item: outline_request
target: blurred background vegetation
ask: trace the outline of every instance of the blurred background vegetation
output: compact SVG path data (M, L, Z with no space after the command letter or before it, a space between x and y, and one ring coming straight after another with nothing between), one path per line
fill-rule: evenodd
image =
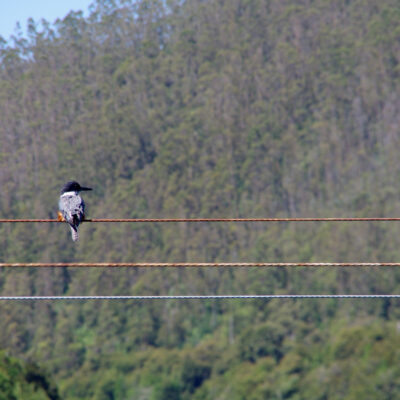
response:
M398 0L204 0L98 0L93 3L88 18L76 11L54 24L28 22L28 37L17 33L8 41L0 38L0 218L55 218L61 185L72 178L95 189L85 195L89 218L175 217L364 217L399 216L400 144L400 6ZM0 387L5 399L230 399L392 399L400 396L400 312L398 300L246 300L186 301L66 302L1 302L0 347L7 352L0 356ZM5 262L88 261L175 262L296 261L325 262L400 261L400 228L398 223L255 223L215 224L82 224L79 244L72 244L68 227L60 224L0 224L0 260ZM400 273L394 269L297 269L254 270L60 270L0 270L0 295L54 295L354 293L400 293Z

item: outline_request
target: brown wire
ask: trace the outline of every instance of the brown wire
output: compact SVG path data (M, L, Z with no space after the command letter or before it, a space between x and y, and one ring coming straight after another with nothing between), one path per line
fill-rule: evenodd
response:
M107 222L136 223L145 223L150 222L155 223L170 222L174 222L178 223L183 222L371 222L375 221L379 222L400 221L400 217L364 217L356 218L352 217L348 218L344 217L326 217L324 218L108 218L86 219L82 222L92 222L97 223L102 222L109 223ZM61 222L56 219L0 219L0 223L46 223Z
M193 268L224 267L245 267L249 268L258 267L400 267L400 263L394 262L381 263L377 262L368 262L364 263L360 262L342 263L336 263L326 262L322 263L292 262L287 263L273 262L246 262L210 263L197 263L193 262L173 263L148 263L144 262L140 263L121 262L117 263L99 262L95 263L85 262L72 262L66 263L44 262L42 263L0 263L0 267L9 268L32 267L36 268L47 267L98 267L103 267L112 268L119 267L142 268L148 268L189 267Z

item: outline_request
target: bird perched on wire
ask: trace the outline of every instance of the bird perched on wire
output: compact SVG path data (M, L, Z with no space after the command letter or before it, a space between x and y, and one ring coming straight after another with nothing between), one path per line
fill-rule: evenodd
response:
M92 190L92 188L86 187L82 187L78 182L74 181L70 181L65 184L61 191L61 195L59 201L58 221L67 222L70 226L72 238L74 242L78 240L79 237L78 232L78 227L80 223L84 220L85 216L85 204L82 198L80 197L79 192Z

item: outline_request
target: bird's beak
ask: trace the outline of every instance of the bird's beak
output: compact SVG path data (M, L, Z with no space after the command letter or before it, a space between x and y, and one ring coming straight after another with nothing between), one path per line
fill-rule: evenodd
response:
M92 190L92 188L86 187L81 187L81 189L79 190L84 191L88 191Z

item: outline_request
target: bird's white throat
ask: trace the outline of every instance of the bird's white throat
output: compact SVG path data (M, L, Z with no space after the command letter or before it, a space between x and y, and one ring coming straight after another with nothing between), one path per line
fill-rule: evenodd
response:
M77 192L73 191L69 191L71 192L66 192L61 195L60 197L68 196L72 196L77 195Z

